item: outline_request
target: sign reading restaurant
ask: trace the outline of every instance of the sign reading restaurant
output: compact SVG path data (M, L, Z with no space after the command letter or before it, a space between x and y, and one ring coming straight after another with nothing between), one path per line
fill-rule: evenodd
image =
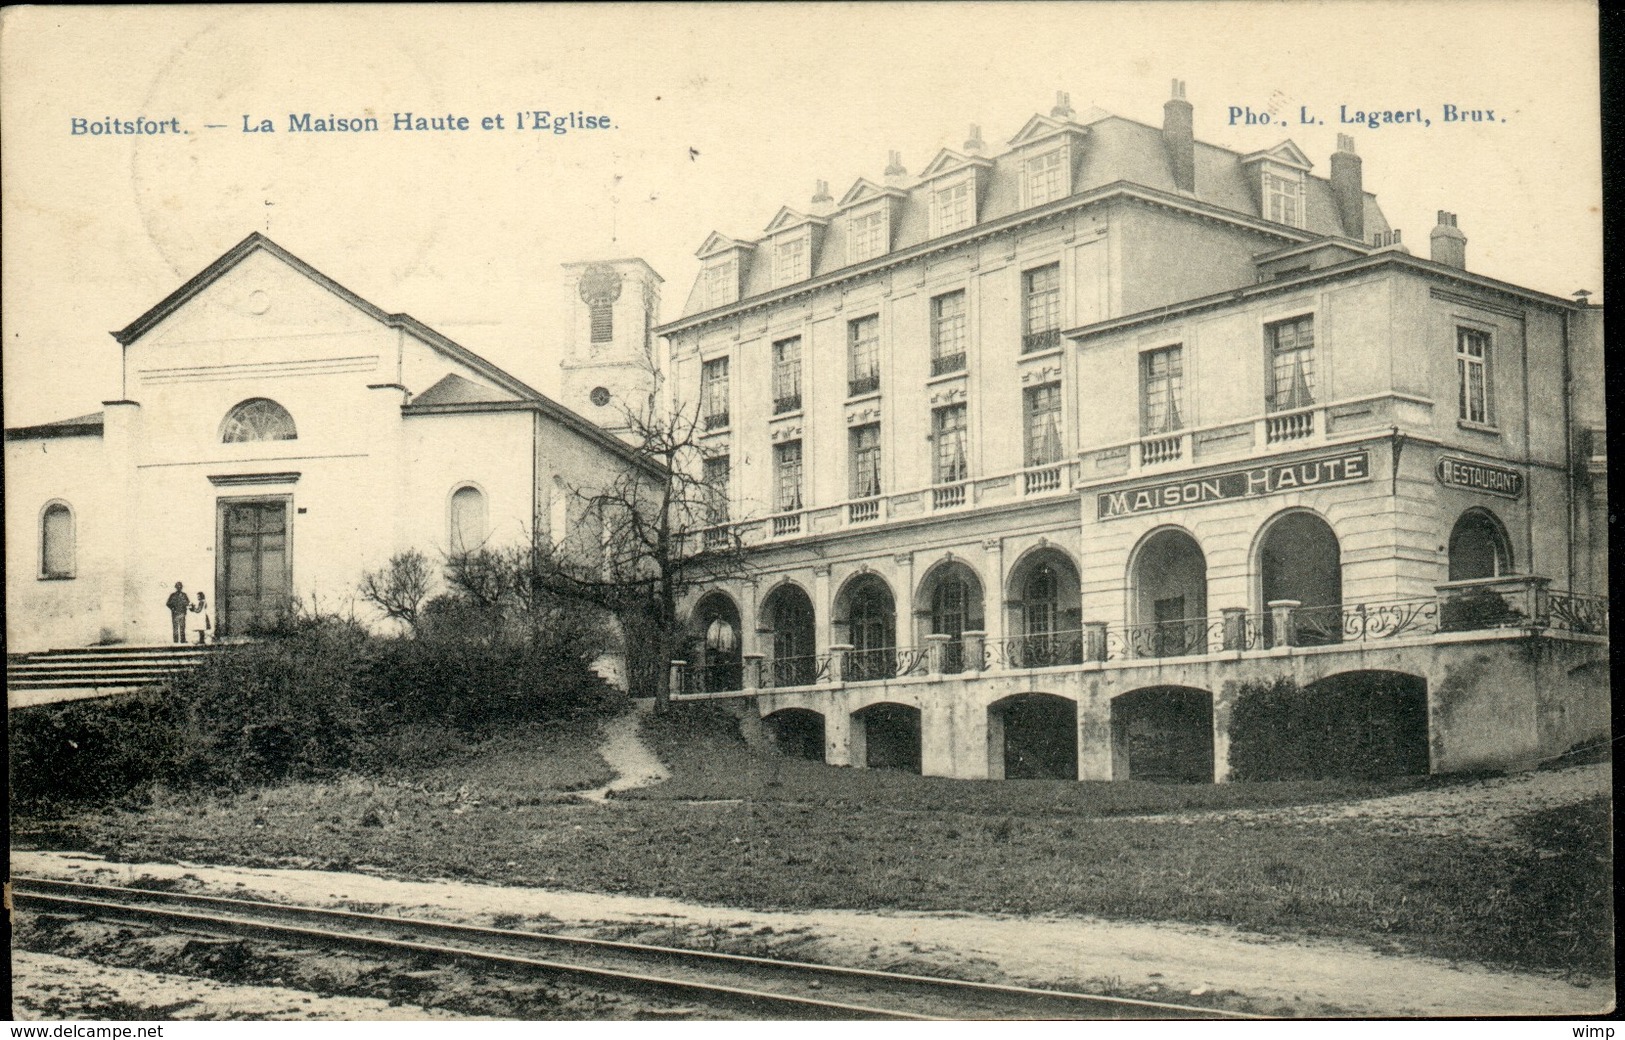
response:
M1369 452L1362 450L1312 460L1255 467L1134 489L1098 494L1098 518L1102 520L1143 513L1234 499L1252 498L1318 486L1363 481L1370 477Z
M1441 457L1436 466L1436 477L1442 484L1486 492L1510 498L1520 498L1524 488L1524 478L1522 474L1509 469L1452 457Z

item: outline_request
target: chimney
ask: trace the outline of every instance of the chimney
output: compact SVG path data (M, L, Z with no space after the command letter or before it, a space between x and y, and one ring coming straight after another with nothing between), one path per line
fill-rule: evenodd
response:
M1353 137L1346 134L1337 134L1337 148L1330 159L1330 183L1346 237L1364 241L1364 197L1361 159L1356 153Z
M1056 102L1050 112L1051 117L1066 120L1071 120L1075 114L1070 104L1070 96L1068 92L1056 91Z
M1194 162L1193 107L1185 98L1185 81L1174 80L1172 84L1172 96L1164 105L1163 138L1176 188L1182 191L1194 192Z
M834 212L834 201L829 189L827 180L817 180L815 192L811 199L811 211L814 216L827 216Z
M896 187L901 187L907 179L907 170L901 165L900 152L894 150L889 152L889 162L884 172L884 181L887 186Z
M964 150L968 155L979 156L985 151L985 144L982 138L981 127L976 124L972 124L969 129L969 136L964 145Z
M1467 240L1466 236L1458 230L1456 214L1440 210L1438 214L1438 224L1432 231L1430 236L1431 258L1434 262L1459 269L1465 269L1465 247Z

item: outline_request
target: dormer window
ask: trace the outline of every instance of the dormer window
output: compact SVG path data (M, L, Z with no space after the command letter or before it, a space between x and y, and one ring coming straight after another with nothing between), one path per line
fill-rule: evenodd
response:
M1025 165L1025 186L1028 206L1037 206L1068 195L1069 187L1066 183L1064 164L1065 148L1057 148L1027 159Z
M933 214L936 225L935 234L942 235L964 229L974 223L972 199L972 180L966 179L934 191L933 199Z
M849 263L857 263L884 255L889 244L888 212L883 205L851 214L849 221Z
M1262 174L1263 215L1269 220L1295 227L1305 227L1302 173L1265 170Z
M737 302L739 290L738 260L730 257L725 259L715 260L708 264L704 271L704 284L705 304L707 308L718 307Z
M810 275L808 238L804 233L775 243L773 254L773 276L775 288L806 280Z

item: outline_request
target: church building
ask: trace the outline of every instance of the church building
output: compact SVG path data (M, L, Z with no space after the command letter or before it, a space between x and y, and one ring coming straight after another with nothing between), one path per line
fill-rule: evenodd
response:
M179 581L190 595L204 590L214 605L215 632L224 639L249 633L297 600L319 609L369 614L355 595L362 574L413 548L434 559L484 546L528 543L534 534L560 538L574 519L567 489L589 486L607 469L639 464L628 446L609 432L408 315L381 310L261 234L255 232L119 332L123 378L98 412L6 431L7 651L169 641L172 629L166 599ZM566 387L587 386L577 407L609 409L610 393L636 402L648 389L636 379L658 311L658 276L639 260L569 267L577 299L562 347L580 363Z

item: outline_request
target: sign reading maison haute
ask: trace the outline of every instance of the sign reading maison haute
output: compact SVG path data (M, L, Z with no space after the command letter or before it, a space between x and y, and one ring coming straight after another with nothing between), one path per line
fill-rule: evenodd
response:
M1098 516L1100 520L1232 499L1250 498L1318 486L1362 481L1370 477L1369 452L1363 450L1305 461L1260 466L1140 488L1098 494Z
M1436 466L1436 477L1442 484L1491 493L1510 498L1522 497L1524 486L1524 475L1512 470L1452 457L1441 457Z

